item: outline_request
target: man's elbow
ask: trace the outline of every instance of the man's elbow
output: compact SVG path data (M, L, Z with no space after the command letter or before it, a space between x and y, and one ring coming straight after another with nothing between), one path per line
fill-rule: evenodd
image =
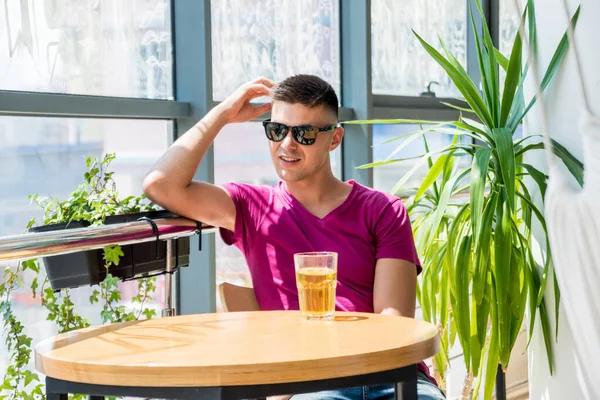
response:
M387 308L383 308L381 311L376 309L375 312L384 315L400 316L404 316L397 308L391 307L385 307Z
M160 199L168 189L165 186L164 180L161 176L159 172L155 171L150 171L143 180L142 185L143 192L150 201L157 204L162 205Z

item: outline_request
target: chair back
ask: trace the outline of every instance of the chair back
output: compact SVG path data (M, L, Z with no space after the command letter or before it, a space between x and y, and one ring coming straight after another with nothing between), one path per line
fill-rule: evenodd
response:
M260 311L254 292L253 287L240 286L225 282L218 285L219 294L223 310L227 312L254 311Z

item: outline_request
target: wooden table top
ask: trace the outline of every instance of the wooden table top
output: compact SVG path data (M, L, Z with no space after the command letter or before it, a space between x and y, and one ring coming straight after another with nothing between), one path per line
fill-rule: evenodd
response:
M38 344L35 349L35 363L38 371L53 378L84 383L121 386L227 386L310 381L378 372L415 364L435 354L438 350L438 330L431 324L413 319L375 314L336 312L336 320L324 321L302 320L298 311L261 311L254 312L198 314L129 322L90 328L56 336Z

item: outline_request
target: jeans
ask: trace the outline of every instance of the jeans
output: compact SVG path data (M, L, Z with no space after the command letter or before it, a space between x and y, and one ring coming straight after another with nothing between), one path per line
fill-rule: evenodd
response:
M294 395L291 400L394 400L394 385L376 385L374 386L366 386L319 392ZM442 400L446 399L442 391L427 378L421 371L417 371L417 400Z

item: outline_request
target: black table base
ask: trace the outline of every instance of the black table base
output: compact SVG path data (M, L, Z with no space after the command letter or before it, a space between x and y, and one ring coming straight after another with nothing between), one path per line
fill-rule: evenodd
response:
M274 384L212 387L144 387L99 385L73 382L46 377L46 392L47 400L67 400L67 394L85 394L90 395L90 400L101 400L106 396L122 396L179 400L225 400L260 399L276 395L308 393L369 385L395 384L396 400L417 400L416 387L416 365L370 374L346 377L311 381Z

